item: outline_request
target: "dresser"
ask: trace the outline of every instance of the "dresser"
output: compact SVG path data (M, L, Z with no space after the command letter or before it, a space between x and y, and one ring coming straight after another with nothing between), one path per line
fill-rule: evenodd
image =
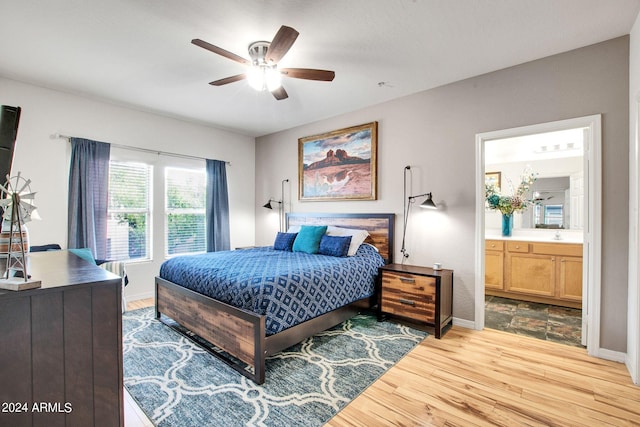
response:
M382 320L390 316L397 316L421 324L433 327L435 337L439 339L446 332L446 327L452 323L453 277L453 271L446 269L436 270L427 267L399 264L389 264L379 268L378 283L378 319Z
M0 406L0 426L124 426L123 389L121 279L114 275L66 251L53 251L29 254L30 276L43 282L41 288L21 291L0 291Z

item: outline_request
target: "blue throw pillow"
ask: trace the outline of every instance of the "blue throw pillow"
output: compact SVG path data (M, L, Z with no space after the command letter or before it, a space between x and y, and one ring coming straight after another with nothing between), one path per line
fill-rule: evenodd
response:
M91 250L88 248L79 248L77 249L68 249L68 251L85 260L95 265L97 263L96 262Z
M290 233L278 232L274 244L274 249L284 251L292 251L294 240L296 239L297 233Z
M327 226L311 226L303 225L298 233L293 245L293 252L303 252L312 254L318 253L321 238L326 233Z
M321 239L318 253L324 255L339 257L345 257L347 256L352 236L335 236L323 235Z

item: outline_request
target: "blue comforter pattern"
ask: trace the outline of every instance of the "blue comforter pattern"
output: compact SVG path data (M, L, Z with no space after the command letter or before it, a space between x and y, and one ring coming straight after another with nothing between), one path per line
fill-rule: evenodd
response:
M175 257L163 262L159 276L174 283L229 304L266 316L266 335L271 335L374 293L375 279L378 267L384 264L383 259L371 245L360 245L355 256L343 258L314 254L280 251L265 247Z

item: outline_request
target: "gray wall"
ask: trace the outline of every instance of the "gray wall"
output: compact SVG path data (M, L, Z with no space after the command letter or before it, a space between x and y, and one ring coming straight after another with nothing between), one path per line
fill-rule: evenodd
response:
M454 292L454 317L470 321L474 320L474 289L480 279L475 277L475 134L485 132L602 113L603 151L603 235L601 337L601 348L624 352L626 348L626 318L628 238L629 38L625 36L605 42L469 79L351 113L259 138L256 144L256 204L271 197L280 198L280 181L288 177L291 181L285 192L286 210L301 212L396 212L395 258L399 259L403 207L402 184L404 165L412 165L412 195L432 191L442 209L433 215L413 211L406 237L411 264L428 265L436 261L455 271ZM299 202L297 194L297 174L298 138L368 122L379 121L378 176L378 201L361 202ZM256 244L271 244L277 230L277 218L263 209L256 212Z

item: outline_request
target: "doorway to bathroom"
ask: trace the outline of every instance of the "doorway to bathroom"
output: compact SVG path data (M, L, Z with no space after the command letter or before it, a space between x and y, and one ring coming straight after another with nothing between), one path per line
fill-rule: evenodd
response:
M595 301L599 299L599 277L594 276L600 260L594 258L599 242L599 213L594 202L599 199L600 177L595 155L600 146L600 116L575 119L479 134L477 158L478 162L477 248L479 261L476 269L480 273L482 293L476 292L476 313L483 326L576 346L587 346L598 341L590 325L600 313L594 313ZM505 231L504 216L510 216L511 225Z

